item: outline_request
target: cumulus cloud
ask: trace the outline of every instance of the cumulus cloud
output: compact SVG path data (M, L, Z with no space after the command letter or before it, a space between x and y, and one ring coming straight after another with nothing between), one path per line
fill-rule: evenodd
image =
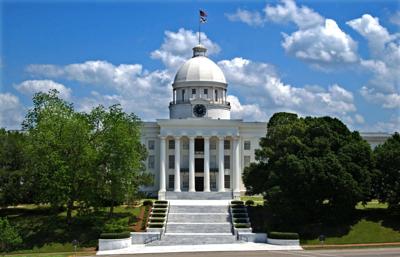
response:
M280 4L274 5L267 5L264 10L264 18L257 12L252 12L240 9L234 14L227 15L230 20L238 20L251 25L269 21L275 23L281 24L294 23L298 28L298 30L290 34L283 33L283 39L282 46L288 54L307 62L317 67L326 69L333 65L351 63L357 62L359 58L357 54L357 44L351 37L341 30L335 21L331 19L326 19L318 13L311 9L305 6L299 6L292 0L282 0Z
M194 33L193 31L180 28L178 32L166 31L164 41L160 48L156 50L151 53L151 57L155 59L160 59L163 63L168 69L176 69L192 56L192 48L198 44L198 33ZM220 52L220 47L215 43L210 40L205 33L201 32L202 43L207 49L207 54L210 55Z
M396 12L391 15L389 21L390 19L390 22L396 25L400 26L400 11L398 11Z
M260 13L256 11L252 12L247 10L243 10L239 8L236 12L237 13L229 14L225 14L227 18L231 21L240 21L246 23L247 25L254 26L261 26L264 24L265 20Z
M19 84L13 86L20 92L28 96L32 96L34 94L38 92L45 92L45 93L52 89L56 89L59 93L62 98L67 100L70 99L72 90L71 89L66 87L62 84L55 82L51 80L26 80Z
M0 93L0 126L1 128L12 129L20 129L21 127L20 125L23 120L23 113L24 109L17 96L14 95L9 93Z
M347 24L363 36L367 40L370 52L370 59L360 60L360 66L372 75L372 76L366 85L361 88L360 93L365 99L371 102L380 104L385 108L399 108L400 106L400 49L400 34L390 34L386 28L379 23L379 19L368 14L365 14L361 17L347 22Z

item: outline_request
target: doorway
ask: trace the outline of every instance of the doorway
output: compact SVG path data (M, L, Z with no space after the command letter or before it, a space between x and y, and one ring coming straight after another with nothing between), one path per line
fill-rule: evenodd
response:
M198 193L198 191L203 191L204 189L204 177L196 176L195 179L195 189Z

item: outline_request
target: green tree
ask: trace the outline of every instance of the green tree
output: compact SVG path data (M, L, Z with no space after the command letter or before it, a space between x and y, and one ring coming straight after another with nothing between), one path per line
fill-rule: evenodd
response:
M288 113L278 113L273 115L268 123L266 136L260 140L260 149L256 151L256 158L259 162L251 164L244 172L243 180L250 194L263 194L269 206L276 215L277 220L289 224L293 224L317 221L320 217L324 217L328 214L336 216L348 214L359 201L369 200L371 185L372 156L369 144L361 138L358 132L350 132L344 124L337 119L328 117L314 118L310 117L298 118L296 114Z
M22 243L22 240L18 233L9 223L7 218L0 218L0 250L1 252L5 252L9 251L13 249L17 246Z
M25 157L23 152L24 148L25 138L25 134L15 131L7 131L3 129L0 129L0 203L0 207L6 207L12 205L16 205L20 203L29 201L28 189L29 189L27 178L25 175Z
M87 197L91 192L90 184L90 180L94 179L92 170L95 157L94 147L90 144L92 128L87 115L75 112L73 106L65 101L59 98L57 90L53 90L48 93L37 93L33 98L33 108L29 110L23 124L24 128L27 132L27 138L26 151L29 161L28 165L37 191L34 201L41 203L49 203L53 206L57 207L66 205L67 209L67 220L70 224L75 201L86 201Z
M138 191L140 186L150 183L150 176L145 171L144 159L148 156L145 147L141 144L140 139L141 123L137 115L124 113L120 105L113 105L107 111L104 107L100 106L92 110L90 114L90 119L94 129L93 136L93 140L97 153L97 158L98 166L96 180L97 196L96 200L102 202L106 202L110 204L110 216L112 215L114 206L118 203L129 201Z
M376 195L379 200L388 203L390 208L400 208L400 134L396 132L393 136L386 140L383 145L378 145L374 150L376 165L378 171L375 182Z

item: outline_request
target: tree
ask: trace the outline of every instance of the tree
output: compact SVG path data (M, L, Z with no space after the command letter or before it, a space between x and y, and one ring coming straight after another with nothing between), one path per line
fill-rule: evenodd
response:
M378 171L376 178L375 189L376 187L376 195L379 200L385 202L389 203L389 208L400 208L400 134L396 132L394 135L385 141L382 145L378 145L374 150L375 159L376 167Z
M0 251L2 252L6 252L11 250L15 247L22 243L22 239L21 238L15 229L9 223L7 218L0 218Z
M120 105L113 105L107 110L101 106L93 109L89 116L92 125L94 129L93 136L93 140L97 153L97 168L96 191L98 196L96 202L106 202L110 204L110 216L112 215L114 206L118 203L129 201L137 192L140 186L150 182L150 176L145 171L144 161L147 156L146 150L140 141L140 136L141 124L139 119L136 115L123 112Z
M349 213L359 201L367 201L370 197L372 161L372 156L369 144L361 138L358 132L350 132L344 124L337 119L328 117L314 118L310 117L298 118L296 114L288 113L275 113L268 123L266 136L260 140L260 149L256 151L256 158L258 162L252 164L244 170L243 179L249 194L263 194L269 206L279 219L289 225L308 222L314 222L327 215L344 215Z
M29 201L29 188L27 178L25 172L25 158L23 150L24 150L25 136L24 134L16 131L7 131L3 129L0 129L0 203L0 207L6 207L12 205L16 205L20 203Z
M35 198L35 202L44 203L49 203L53 206L57 207L66 205L67 209L67 222L71 223L72 212L75 201L85 201L87 195L91 193L90 180L94 179L92 175L93 165L95 154L94 149L90 143L92 127L86 115L84 114L75 112L72 105L59 98L57 90L53 90L48 93L37 93L33 98L33 108L28 113L23 123L23 127L27 132L27 139L26 150L29 161L28 165L37 191Z

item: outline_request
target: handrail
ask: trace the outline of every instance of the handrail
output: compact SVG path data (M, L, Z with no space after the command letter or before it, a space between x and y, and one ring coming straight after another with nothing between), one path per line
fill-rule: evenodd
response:
M168 200L168 205L166 215L166 219L164 227L165 225L165 227L162 233L162 235L164 235L166 231L168 220L170 206L170 202Z

